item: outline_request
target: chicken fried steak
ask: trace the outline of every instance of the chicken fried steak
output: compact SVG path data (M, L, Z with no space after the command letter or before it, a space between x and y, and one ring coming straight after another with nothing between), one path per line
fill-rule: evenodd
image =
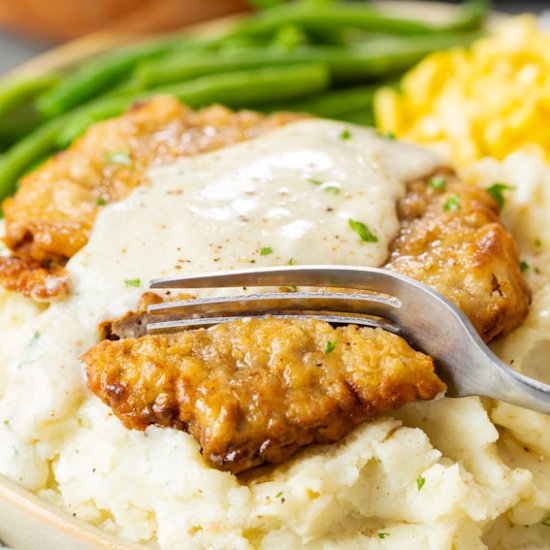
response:
M159 296L144 294L139 310L101 326L107 339L84 355L89 386L112 409L128 428L143 429L152 424L189 431L199 442L208 461L219 468L239 472L264 462L280 463L303 446L313 442L325 443L338 440L360 422L416 399L431 399L445 387L434 374L431 359L412 350L401 338L382 331L351 326L335 329L320 321L263 319L246 322L233 322L207 330L195 330L172 335L145 335L146 305L162 301ZM498 220L498 205L486 191L465 184L448 172L433 176L445 180L445 190L434 188L428 179L410 182L406 195L397 205L402 228L390 248L390 258L385 267L409 275L436 288L464 311L486 342L520 325L527 311L530 294L520 272L517 245Z
M144 429L151 424L188 431L199 441L205 458L215 467L237 473L266 462L278 464L286 460L302 447L314 442L325 443L335 442L351 431L359 423L417 399L431 399L446 388L435 374L432 359L410 348L403 339L382 330L349 326L334 329L327 323L315 320L251 319L168 335L148 336L136 340L104 341L84 354L89 386L115 413L128 428Z
M335 329L322 321L268 319L231 322L211 328L166 335L145 335L146 306L162 299L149 293L143 297L139 310L101 325L102 336L106 339L83 355L90 389L112 409L128 428L143 429L152 424L188 431L200 442L205 457L214 466L237 473L266 462L280 463L311 442L325 443L337 441L359 423L417 399L431 399L446 388L434 373L432 359L411 349L404 340L381 330L351 326ZM122 117L97 125L72 147L23 180L17 195L5 202L7 243L14 255L0 260L0 280L6 287L43 299L69 291L63 264L87 242L97 210L105 203L122 199L136 186L147 183L147 168L241 141L292 121L296 115L263 115L247 112L234 113L218 106L195 113L168 97L159 97L136 107ZM408 183L405 196L396 204L401 229L390 246L386 267L430 285L454 302L470 319L485 342L516 328L527 314L530 295L520 271L517 245L499 221L497 203L486 191L464 184L449 170L433 175L441 184L436 186L428 177Z
M215 106L196 112L185 107L175 98L168 96L158 96L146 102L137 104L123 116L95 125L70 148L49 160L43 167L23 178L16 194L3 203L6 227L5 241L13 254L8 258L0 258L0 285L36 299L48 299L68 293L68 285L63 264L87 243L96 214L103 204L122 199L135 187L147 181L146 172L150 167L167 163L177 158L207 152L248 139L297 119L299 115L280 113L268 116L249 111L233 112L221 106Z
M188 431L198 440L209 463L236 473L265 462L280 463L303 446L313 442L325 443L338 440L359 423L416 399L431 399L445 387L434 374L431 359L412 350L402 339L379 330L350 327L334 329L319 321L263 319L246 322L233 322L207 330L195 330L172 335L145 335L146 305L162 299L146 293L138 310L101 326L104 337L109 338L84 355L89 386L129 428L143 429L152 424ZM432 175L445 185L433 186L430 177L408 183L406 195L396 205L402 227L390 247L387 267L432 285L465 311L486 342L520 324L527 311L530 295L521 275L517 247L498 219L498 204L486 191L464 184L449 171Z
M519 250L513 238L499 221L497 201L484 190L462 182L455 176L449 173L441 173L430 178L409 183L406 196L398 203L398 213L401 223L400 233L390 247L390 260L384 267L411 277L437 290L463 311L486 342L509 332L520 325L527 313L530 300L530 291L521 273L519 265ZM434 181L445 182L443 191L429 184Z

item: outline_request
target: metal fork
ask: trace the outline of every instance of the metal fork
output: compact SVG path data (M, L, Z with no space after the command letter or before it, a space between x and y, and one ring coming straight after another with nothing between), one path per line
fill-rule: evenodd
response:
M191 327L206 326L249 317L302 318L317 318L333 323L355 324L383 328L404 337L415 348L434 358L437 373L448 386L447 395L451 397L485 396L550 415L550 386L515 371L502 361L484 344L467 318L459 309L436 291L408 277L382 269L359 267L314 265L248 269L151 280L150 288L184 288L189 289L231 287L292 287L296 285L326 289L313 292L279 292L199 299L171 302L150 306L148 311L152 316L165 315L168 320L147 324L148 333L172 332ZM361 292L330 292L326 287L360 290Z

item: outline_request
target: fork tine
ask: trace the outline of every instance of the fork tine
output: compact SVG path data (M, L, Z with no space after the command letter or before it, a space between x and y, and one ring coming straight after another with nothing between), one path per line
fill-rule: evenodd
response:
M382 269L345 266L293 266L234 271L160 279L151 282L151 288L201 288L299 285L369 290L385 294L382 298L368 295L367 302L356 301L357 293L351 302L361 304L372 313L374 307L391 321L354 313L348 315L338 312L327 315L317 312L284 313L282 317L315 317L336 323L370 324L398 333L416 348L431 356L448 387L447 395L458 397L483 395L534 410L550 414L550 386L519 373L500 360L483 342L473 326L458 308L435 290L408 277ZM179 330L183 327L218 323L244 318L243 311L237 311L238 316L179 320L170 318L161 323L148 324L149 333ZM218 299L218 303L234 299L238 303L242 297ZM325 299L325 292L316 295Z
M270 313L283 312L287 310L304 311L331 311L368 314L386 317L391 315L391 310L400 307L400 302L393 298L378 294L373 294L313 292L285 292L279 293L253 294L249 295L208 298L164 303L149 306L148 313L155 315L183 315L187 317L195 317L230 316L239 314L250 315L262 313L266 314Z
M259 268L229 271L222 271L203 274L182 276L154 279L150 282L150 288L218 288L223 287L288 286L293 285L315 287L337 287L357 289L371 289L391 295L395 295L395 280L409 279L400 275L383 269L360 267L316 265L294 266Z
M304 313L296 314L279 314L267 315L259 314L255 315L222 317L194 318L174 320L151 323L147 323L147 330L148 334L170 333L178 332L187 328L207 327L218 324L239 320L253 318L300 319L313 319L325 321L332 324L354 324L376 328L380 328L393 333L398 334L400 330L398 325L381 318L364 314L360 316L356 315L348 315L341 313L330 315L319 314L314 312L308 312L306 316Z

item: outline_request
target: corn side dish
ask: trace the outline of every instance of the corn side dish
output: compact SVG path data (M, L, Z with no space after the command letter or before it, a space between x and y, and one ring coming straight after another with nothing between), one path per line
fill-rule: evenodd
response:
M531 16L520 16L508 20L497 27L495 34L479 40L469 49L459 49L431 54L404 76L399 91L387 88L380 90L375 99L375 115L382 130L391 132L402 138L425 144L439 143L456 165L463 166L480 158L491 156L500 160L512 151L524 151L550 161L550 126L542 122L550 116L550 34L538 28L536 19Z

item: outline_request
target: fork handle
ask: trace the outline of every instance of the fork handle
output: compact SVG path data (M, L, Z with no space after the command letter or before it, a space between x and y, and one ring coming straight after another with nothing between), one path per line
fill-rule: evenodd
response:
M455 363L463 366L464 370L455 380L452 373L444 373L450 376L449 380L444 380L449 386L449 394L456 396L468 396L481 395L546 414L550 414L550 385L534 379L514 370L501 360L487 347L464 346L459 352L461 356L461 361Z
M515 371L501 361L499 374L502 379L501 385L496 390L496 395L490 396L505 402L546 414L550 414L550 385L546 384Z

